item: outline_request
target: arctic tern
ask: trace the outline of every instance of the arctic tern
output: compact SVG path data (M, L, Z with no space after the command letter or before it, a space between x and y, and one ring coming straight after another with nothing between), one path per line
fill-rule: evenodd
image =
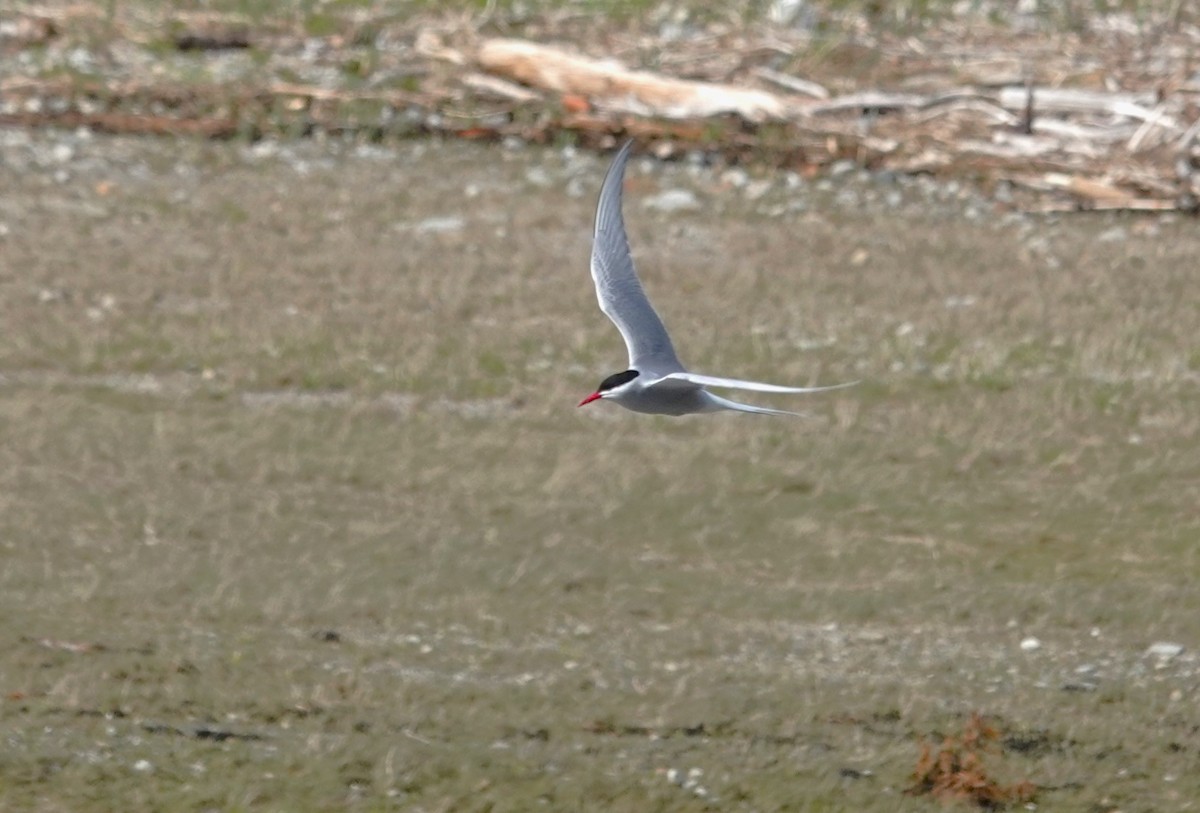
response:
M708 392L707 387L745 390L768 393L811 393L843 388L859 382L817 387L792 387L698 374L687 371L678 358L668 333L645 294L634 267L622 215L622 189L624 172L633 142L628 140L618 152L603 182L596 213L594 239L590 265L600 308L615 324L625 341L629 355L629 369L606 377L594 392L579 403L580 407L598 400L608 400L633 411L674 416L728 410L771 415L798 415L791 412L735 402Z

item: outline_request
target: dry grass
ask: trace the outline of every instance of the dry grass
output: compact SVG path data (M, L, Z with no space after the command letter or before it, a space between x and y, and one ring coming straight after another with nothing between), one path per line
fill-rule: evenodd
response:
M654 419L603 408L575 411L573 401L625 361L617 334L596 310L586 279L587 227L602 161L574 163L587 195L568 198L559 156L432 144L406 146L382 157L329 159L308 147L306 175L227 146L97 141L84 149L105 159L61 185L40 174L6 171L0 406L6 438L0 446L0 693L6 751L0 759L0 791L9 809L919 810L930 802L906 797L915 738L978 708L1005 721L1006 762L1053 810L1183 808L1200 795L1195 772L1196 662L1190 653L1160 664L1141 655L1152 640L1200 641L1196 594L1200 321L1191 292L1197 250L1194 223L1106 220L968 222L945 208L847 211L817 192L808 213L768 219L712 183L705 212L672 217L642 212L639 199L683 178L630 172L631 232L650 292L697 370L799 382L865 378L863 387L808 402L811 420ZM416 222L461 215L463 231L422 232ZM537 162L556 180L542 189L523 180ZM1129 232L1122 241L1096 239L1116 224ZM1037 652L1017 648L1028 634L1044 642ZM691 785L668 780L701 769Z

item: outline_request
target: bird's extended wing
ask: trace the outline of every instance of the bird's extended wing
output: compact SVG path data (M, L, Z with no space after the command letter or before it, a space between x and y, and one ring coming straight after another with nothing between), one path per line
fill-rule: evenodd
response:
M812 387L790 387L758 382L710 376L683 371L678 371L665 374L663 379L684 381L695 384L720 388L747 390L770 393L812 393L840 389L856 385L858 381L826 386Z
M722 408L729 410L755 414L776 415L781 415L801 417L809 417L807 414L751 405L733 401L716 396L711 393L707 393L708 397Z
M608 171L601 190L596 214L594 240L590 264L600 309L614 322L626 342L631 368L651 369L659 373L682 369L666 329L645 294L634 267L622 215L622 186L625 167L632 145L631 140L622 146Z
M704 397L708 403L716 408L757 414L778 415L787 415L803 417L808 417L806 414L741 403L722 398L710 392L705 391ZM669 375L647 384L651 390L663 390L672 391L702 389L702 384L688 379L693 378L689 374L687 379L677 375ZM705 376L698 376L704 379L710 378Z

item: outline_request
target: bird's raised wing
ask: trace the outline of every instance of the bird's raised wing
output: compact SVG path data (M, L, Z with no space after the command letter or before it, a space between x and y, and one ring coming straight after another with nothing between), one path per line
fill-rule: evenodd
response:
M675 380L688 382L697 385L771 393L813 393L840 389L856 385L858 381L849 382L840 384L815 387L792 387L742 380L711 376L682 371L667 373L662 378L666 380Z
M603 182L596 214L594 240L590 265L600 308L616 325L627 345L630 368L651 370L660 373L683 369L664 325L647 298L634 268L622 215L622 186L625 167L632 145L629 140L619 150Z

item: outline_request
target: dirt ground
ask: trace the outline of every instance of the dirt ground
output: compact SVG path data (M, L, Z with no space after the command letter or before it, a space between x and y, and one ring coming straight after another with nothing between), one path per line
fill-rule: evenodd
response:
M1200 236L1189 218L1006 215L963 185L849 171L822 179L635 160L625 192L632 243L648 289L693 370L797 384L863 379L860 387L801 400L767 396L760 402L810 411L804 420L732 415L661 419L575 402L626 361L619 336L596 307L587 273L590 220L606 157L570 150L414 142L385 147L335 143L233 144L0 131L0 607L0 795L7 810L939 810L929 796L907 795L921 751L981 712L1000 733L980 772L1003 786L1029 779L1037 809L1092 812L1195 809L1199 687L1200 311L1193 291Z

